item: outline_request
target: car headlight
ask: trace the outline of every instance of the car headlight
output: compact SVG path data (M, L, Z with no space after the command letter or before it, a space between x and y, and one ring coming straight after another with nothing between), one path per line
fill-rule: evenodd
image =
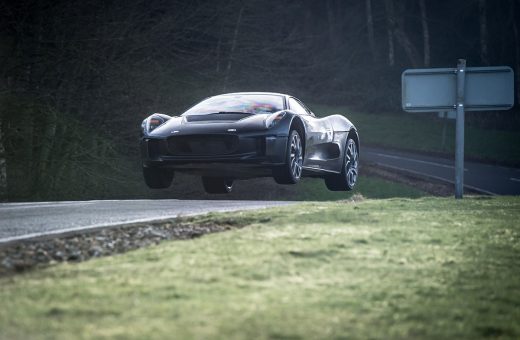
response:
M271 128L273 127L281 121L286 114L286 111L280 111L272 114L268 117L266 118L265 123L266 128Z
M151 132L155 129L163 124L171 118L170 116L162 114L157 114L157 113L150 116L143 121L141 126L142 132L145 135Z

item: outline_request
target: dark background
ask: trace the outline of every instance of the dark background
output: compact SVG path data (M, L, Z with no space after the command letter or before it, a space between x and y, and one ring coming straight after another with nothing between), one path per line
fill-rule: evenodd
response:
M517 76L520 72L519 30L520 0L465 0L218 0L208 1L152 0L96 1L90 0L42 1L21 0L0 2L0 197L8 200L130 197L151 195L141 181L138 145L140 122L152 112L179 114L189 106L210 95L235 91L273 91L293 94L309 104L345 105L354 110L381 114L400 111L400 76L403 69L417 67L454 67L458 58L467 58L468 66L505 65L513 67ZM495 129L518 129L518 112L473 114L468 124L483 124Z

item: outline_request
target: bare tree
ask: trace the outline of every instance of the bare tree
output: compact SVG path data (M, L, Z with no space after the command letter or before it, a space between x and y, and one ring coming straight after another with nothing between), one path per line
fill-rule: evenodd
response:
M34 192L41 195L45 195L49 183L47 179L49 175L48 170L52 164L53 154L52 152L54 144L54 138L55 138L58 121L56 113L52 108L46 114L45 124L43 132L43 137L40 142L41 143L38 164L37 171L34 177Z
M515 3L518 0L511 0L511 10L513 30L513 34L515 50L515 65L516 73L515 71L516 78L517 104L520 103L520 45L518 25L515 19L516 8Z
M222 32L223 28L222 27L224 25L221 25L221 29L220 27L218 38L216 49L216 62L215 73L220 73L221 55L222 36Z
M407 34L404 28L404 13L405 9L404 6L404 2L399 2L399 15L396 14L396 10L394 5L394 0L385 0L385 5L387 14L387 18L390 29L397 42L401 45L413 67L418 67L420 64L417 51L415 47L410 39Z
M366 18L367 24L368 38L371 51L374 62L378 60L378 55L375 42L374 33L374 28L372 10L372 1L370 0L366 0Z
M6 153L3 140L2 131L2 121L0 116L0 201L8 200L7 199L7 160Z
M388 66L395 66L395 60L394 39L394 35L393 30L394 32L395 21L393 3L391 0L385 0L386 17L387 27L388 50Z
M336 20L337 12L336 14L335 1L333 0L327 0L326 3L327 18L328 28L329 39L333 50L337 49L338 45L337 29L336 24L337 26Z
M427 12L425 2L425 0L419 0L419 4L421 15L421 19L423 38L423 54L424 58L423 62L425 67L429 67L431 58L430 53L430 36L427 16Z
M242 21L242 17L244 10L245 5L242 3L238 14L237 19L234 30L231 45L231 47L228 59L228 63L227 63L225 79L224 80L223 91L226 91L227 86L232 66L232 65L234 54L235 48L236 50L237 41Z
M480 59L483 64L488 64L488 43L487 34L488 36L487 27L487 9L486 0L478 0L479 14L480 36Z

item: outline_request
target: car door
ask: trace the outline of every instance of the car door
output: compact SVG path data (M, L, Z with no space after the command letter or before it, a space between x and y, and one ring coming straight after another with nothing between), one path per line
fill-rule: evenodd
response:
M307 168L314 169L326 170L329 168L327 160L324 156L323 149L327 144L333 142L333 130L328 120L316 118L308 108L300 101L296 98L290 96L289 101L289 108L300 116L305 125L307 136L306 135L305 153L303 166Z

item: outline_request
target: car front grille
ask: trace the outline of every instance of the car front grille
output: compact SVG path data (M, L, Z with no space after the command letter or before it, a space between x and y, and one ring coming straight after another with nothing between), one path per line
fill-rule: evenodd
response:
M204 135L174 136L168 138L168 151L171 156L181 156L198 155L202 156L219 155L224 155L232 153L236 151L238 147L238 137L234 135L221 135Z

